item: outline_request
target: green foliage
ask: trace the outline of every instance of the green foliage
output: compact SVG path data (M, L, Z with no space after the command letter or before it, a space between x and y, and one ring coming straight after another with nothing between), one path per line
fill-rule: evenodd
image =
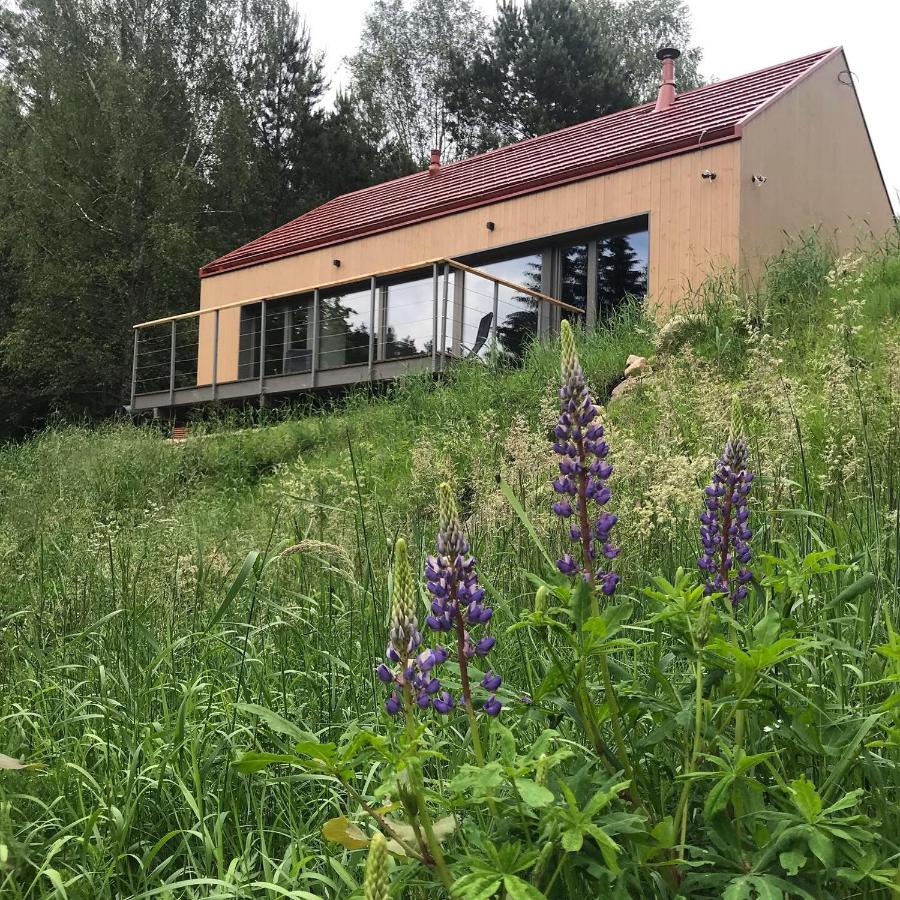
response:
M518 371L462 364L441 384L412 378L384 396L357 395L338 408L268 414L266 422L208 419L185 444L172 444L151 427L55 428L0 452L0 754L0 895L4 897L363 897L367 888L406 897L628 898L893 897L900 867L900 636L897 399L890 386L900 349L900 323L885 312L897 279L895 247L858 261L834 262L816 286L793 262L806 313L774 324L772 306L786 301L757 290L701 305L677 342L663 345L656 325L629 309L605 331L575 334L578 356L599 396L632 351L651 357L651 371L631 394L605 409L621 555L619 596L593 607L589 589L554 572L552 561L568 538L548 512L551 432L560 347L534 347ZM478 724L485 765L477 764L464 715L388 720L375 670L387 640L392 546L405 534L415 586L439 520L435 487L450 482L495 614L491 667L503 675L501 716ZM754 582L740 609L703 590L696 567L699 488L732 423L736 395L753 454ZM393 861L365 882L379 832ZM412 591L420 622L427 613L423 592ZM719 329L721 353L708 341L712 322ZM453 663L441 677L458 693Z

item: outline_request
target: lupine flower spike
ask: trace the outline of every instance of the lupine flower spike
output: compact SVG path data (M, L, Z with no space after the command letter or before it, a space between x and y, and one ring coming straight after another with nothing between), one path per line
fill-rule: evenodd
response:
M472 704L468 676L467 661L476 656L485 658L497 640L490 635L475 639L470 632L473 627L487 625L491 620L494 611L484 604L485 589L479 585L475 568L476 560L469 553L469 546L463 531L450 484L442 483L439 489L439 527L435 554L426 561L427 587L432 596L431 613L426 620L429 627L438 633L456 631L462 686L462 700L468 705ZM483 707L488 715L496 716L500 712L501 704L494 694L503 679L488 670L480 684L491 694ZM452 697L442 694L441 699L448 712L453 704ZM435 699L435 708L444 711Z
M444 647L420 649L422 641L415 612L416 594L408 559L406 542L401 537L395 544L392 602L388 645L386 651L386 658L393 666L383 662L376 669L377 676L383 683L395 686L385 703L386 710L392 715L399 713L403 706L402 693L405 685L411 685L416 705L421 709L426 709L433 705L440 712L444 712L442 699L446 693L441 691L441 684L432 671L448 659L449 653Z
M748 593L747 583L753 578L749 566L751 559L748 499L754 475L748 471L749 453L746 441L741 438L732 438L727 441L723 454L716 462L711 483L705 490L705 509L700 518L700 534L703 552L698 561L699 568L705 573L706 593L725 593L735 609Z
M580 572L585 579L598 585L605 595L613 595L620 577L605 565L600 566L600 560L614 560L620 549L610 542L610 535L618 517L603 510L612 495L607 483L614 469L606 460L609 449L604 437L604 426L597 420L598 410L589 389L576 351L573 332L568 321L563 321L561 328L562 355L561 360L560 416L556 425L553 449L560 456L559 468L560 476L553 481L553 487L560 497L553 505L553 511L561 518L572 521L569 530L571 539L581 547L581 564L568 552L556 563L562 573L569 574Z
M364 900L389 900L389 882L388 869L389 861L387 840L381 832L376 831L373 835L370 843L366 865L364 884Z

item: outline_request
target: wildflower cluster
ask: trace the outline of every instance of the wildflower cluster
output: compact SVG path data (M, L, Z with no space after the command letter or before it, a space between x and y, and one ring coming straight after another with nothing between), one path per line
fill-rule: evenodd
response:
M476 656L485 657L495 645L496 638L484 635L475 640L468 629L489 624L494 611L484 603L485 589L479 584L475 567L476 561L470 554L470 549L461 525L451 487L443 482L439 489L439 529L436 545L436 553L428 558L425 571L428 590L432 596L431 613L425 620L429 627L440 634L456 630L464 703L470 704L470 696L466 662ZM495 693L503 680L490 670L483 677L481 684L491 694L484 704L484 711L494 717L501 711L501 704Z
M604 438L604 426L597 421L598 411L585 379L575 348L573 332L568 322L564 320L561 331L562 351L560 401L560 414L555 429L554 451L561 457L559 464L560 476L553 481L553 488L562 497L553 504L553 511L563 519L574 518L569 530L571 539L580 544L582 552L581 567L569 552L556 562L563 574L574 574L580 570L586 579L599 585L605 595L613 595L620 577L611 570L596 570L596 559L613 560L620 550L610 542L610 533L618 517L603 510L612 494L606 483L614 469L606 460L609 448Z
M442 688L440 680L434 676L433 670L449 658L449 652L442 647L420 649L422 640L415 611L416 595L408 560L406 542L401 538L396 542L395 549L392 604L388 646L386 650L386 658L394 664L393 668L383 662L376 669L379 680L396 686L385 703L386 711L395 716L403 707L402 693L408 688L419 708L426 709L432 706L439 712L446 713L454 706L452 696Z
M746 441L740 438L731 438L727 442L722 456L717 460L711 483L705 490L706 508L700 517L700 534L703 552L698 561L699 568L706 573L706 593L720 592L728 594L734 608L748 595L747 583L753 578L748 566L752 557L749 542L753 534L748 525L749 514L748 499L754 475L748 471L749 452Z

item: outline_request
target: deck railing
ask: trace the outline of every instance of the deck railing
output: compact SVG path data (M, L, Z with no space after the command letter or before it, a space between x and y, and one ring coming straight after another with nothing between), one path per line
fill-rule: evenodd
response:
M330 283L311 290L259 297L135 324L131 404L132 411L183 406L218 399L258 398L261 403L274 394L324 388L395 377L412 369L440 373L453 358L496 354L519 355L529 339L549 334L562 315L581 317L585 311L535 289L446 257L429 262Z

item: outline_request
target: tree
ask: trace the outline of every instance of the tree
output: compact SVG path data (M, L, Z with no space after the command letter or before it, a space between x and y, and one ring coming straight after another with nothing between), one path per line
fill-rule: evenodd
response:
M473 62L460 58L455 61L450 93L451 121L453 136L464 152L477 152L595 118L644 100L659 84L659 64L654 55L660 45L674 42L685 50L686 66L680 66L679 84L694 86L699 52L689 47L690 25L682 3L677 0L629 0L621 4L608 0L527 0L521 5L513 0L501 0L488 37L480 43Z
M395 145L403 156L418 165L424 165L432 148L440 149L445 160L457 156L460 127L451 136L449 103L455 74L461 66L474 61L475 48L486 25L484 18L470 0L413 0L411 7L403 0L376 0L366 17L359 49L349 62L355 96L365 117Z

